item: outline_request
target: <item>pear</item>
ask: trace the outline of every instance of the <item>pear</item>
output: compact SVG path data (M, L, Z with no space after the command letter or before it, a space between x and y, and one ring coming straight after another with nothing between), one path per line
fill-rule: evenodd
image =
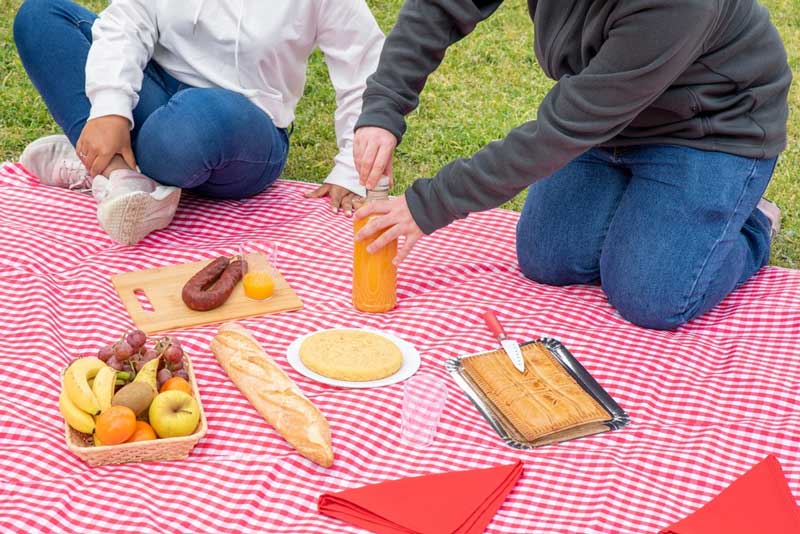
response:
M148 384L152 387L154 393L158 391L157 375L159 363L161 357L159 356L148 362L142 367L136 375L132 383L141 382Z

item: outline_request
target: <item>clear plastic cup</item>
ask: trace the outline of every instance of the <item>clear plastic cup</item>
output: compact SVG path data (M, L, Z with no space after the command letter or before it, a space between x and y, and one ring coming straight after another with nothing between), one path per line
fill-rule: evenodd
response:
M277 244L273 242L261 241L250 241L240 245L240 255L244 260L242 281L245 294L250 300L265 300L272 297L275 290L277 254Z
M403 442L416 447L424 447L433 443L441 413L444 407L447 396L447 391L444 381L432 375L414 375L404 383L401 422L401 438Z

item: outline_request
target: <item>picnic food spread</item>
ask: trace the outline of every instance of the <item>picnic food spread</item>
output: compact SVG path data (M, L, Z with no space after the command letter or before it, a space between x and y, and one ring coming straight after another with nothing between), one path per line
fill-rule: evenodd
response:
M146 333L136 329L98 351L98 355L78 359L64 371L64 387L58 404L69 428L67 436L69 448L91 465L185 457L205 432L205 423L194 379L178 339L165 335L149 347ZM543 436L555 436L554 441L587 435L586 424L602 423L590 432L606 431L610 413L588 393L538 344L528 344L524 350L524 374L515 370L503 351L493 351L481 358L464 358L462 370L517 433L507 444L541 444ZM223 370L260 415L302 456L325 468L334 465L331 429L324 415L244 326L229 322L220 326L209 347ZM307 377L343 387L379 387L407 379L419 368L419 355L414 347L396 336L365 330L342 328L318 331L298 338L288 351L290 365ZM202 264L181 264L186 277L181 290L182 301L194 314L208 316L207 322L220 322L217 313L235 306L234 317L296 309L294 301L264 309L256 302L272 297L280 283L287 286L269 262L240 250L239 256L220 256ZM373 255L365 250L374 239L354 242L352 296L354 309L372 313L387 312L396 306L396 241ZM367 195L371 203L388 197L388 183ZM159 453L158 444L184 439L179 450ZM147 289L157 299L167 292L166 283ZM137 288L138 283L115 284L120 294ZM172 296L179 285L163 271L157 279L171 281ZM111 454L101 457L86 454L86 450L108 450ZM356 235L370 219L355 222ZM257 269L249 270L251 258L260 263ZM136 314L136 323L153 318ZM483 515L481 521L489 521L494 511ZM575 428L583 429L571 435L563 431ZM472 517L471 506L461 511ZM429 395L423 388L415 394Z
M182 292L182 298L185 304L191 309L199 311L207 311L221 306L230 296L238 282L242 279L243 265L243 259L236 257L233 261L227 257L218 257L192 277L184 286Z
M262 348L246 329L236 324L227 324L220 327L218 332L211 342L211 350L230 378L258 411L301 455L324 467L333 465L334 454L331 443L331 434L327 420L312 402L305 397L298 387Z
M393 343L381 335L360 330L338 329L318 332L303 340L299 350L302 362L311 370L321 375L338 380L353 381L368 381L381 379L396 373L403 364L403 356L401 350Z

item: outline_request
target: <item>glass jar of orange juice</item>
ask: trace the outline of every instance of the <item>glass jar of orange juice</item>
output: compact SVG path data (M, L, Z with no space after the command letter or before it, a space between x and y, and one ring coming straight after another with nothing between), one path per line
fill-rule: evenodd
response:
M392 310L396 305L396 267L393 263L397 250L397 240L393 241L374 254L368 253L366 248L381 234L377 234L365 240L359 241L354 241L353 266L352 300L355 308L364 312L378 313ZM387 201L390 185L390 180L388 176L383 176L378 182L374 190L367 190L366 203ZM355 236L372 217L354 221L354 234Z

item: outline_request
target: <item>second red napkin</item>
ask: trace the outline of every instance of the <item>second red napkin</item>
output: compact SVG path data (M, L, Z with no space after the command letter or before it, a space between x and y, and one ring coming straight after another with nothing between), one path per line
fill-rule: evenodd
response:
M791 493L778 460L770 455L734 482L711 501L694 513L661 532L660 534L781 534L800 533L800 512Z
M318 506L319 512L380 534L477 534L483 532L522 473L523 465L520 460L515 463L492 468L453 472L395 480L320 496Z

